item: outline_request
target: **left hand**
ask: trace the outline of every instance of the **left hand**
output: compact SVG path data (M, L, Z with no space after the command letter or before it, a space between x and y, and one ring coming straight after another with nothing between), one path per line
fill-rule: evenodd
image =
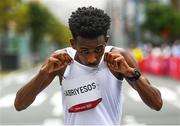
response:
M121 73L122 75L127 76L131 76L133 73L133 68L130 67L127 63L124 57L119 53L107 52L109 53L105 53L104 57L104 61L107 65L109 69L115 72Z

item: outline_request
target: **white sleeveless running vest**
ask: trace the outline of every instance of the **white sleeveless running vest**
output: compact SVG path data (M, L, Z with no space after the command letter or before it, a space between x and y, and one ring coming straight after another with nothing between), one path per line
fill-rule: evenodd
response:
M109 70L107 66L104 64L103 57L102 57L101 61L97 67L89 67L81 64L74 60L74 63L73 63L67 67L64 74L64 78L69 80L75 78L93 73L95 78L100 82L99 86L101 94L102 100L95 108L81 112L73 113L69 113L67 104L65 100L65 95L66 94L62 93L62 100L64 115L64 124L67 125L120 125L121 116L122 112L122 80L118 80ZM76 52L77 51L70 47L67 48L67 53L74 59L75 54ZM105 51L105 52L109 52L112 48L112 46L106 46ZM62 87L62 92L64 92ZM63 81L62 79L62 83L63 85Z

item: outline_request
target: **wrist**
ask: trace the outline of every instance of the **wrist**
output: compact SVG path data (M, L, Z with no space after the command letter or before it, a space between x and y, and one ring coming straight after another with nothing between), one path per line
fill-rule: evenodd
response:
M129 67L124 76L127 77L132 77L134 74L134 70L136 69Z
M39 73L41 76L50 76L50 74L46 68L46 66L44 65L40 68Z
M124 76L130 81L135 81L139 79L141 75L141 74L137 69L133 68L129 71L129 75Z

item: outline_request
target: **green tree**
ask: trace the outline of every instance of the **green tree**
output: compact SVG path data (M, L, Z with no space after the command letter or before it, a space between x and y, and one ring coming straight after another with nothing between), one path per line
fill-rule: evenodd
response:
M151 4L147 4L146 9L146 20L143 25L143 29L147 30L154 34L158 35L163 39L161 40L174 41L179 35L180 37L180 13L176 9L169 5L163 5L155 3Z
M61 46L66 46L68 43L70 36L71 38L71 33L68 27L61 23L54 17L52 16L48 26L48 34L51 38L52 41Z
M29 16L29 9L27 4L20 4L17 9L15 15L15 19L14 20L16 23L16 30L18 33L22 33L28 30L29 28L30 17Z
M39 4L32 2L31 2L28 4L29 8L29 28L31 32L31 48L33 52L37 52L37 51L39 44L41 41L44 35L47 31L48 23L51 16L48 10L43 6Z
M31 47L31 51L36 53L38 52L38 48L44 37L46 35L50 36L51 40L62 46L63 45L65 45L69 39L70 35L70 33L67 27L58 21L54 15L44 6L36 2L29 2L31 3L23 4L18 8L17 14L16 12L17 31L19 32L30 31L31 37L31 43L30 41Z
M1 49L0 48L1 52L1 53L5 53L6 45L7 45L8 31L9 23L14 20L14 16L16 8L17 8L18 4L21 1L19 0L1 0L0 5L0 31L1 37L0 35L1 39L0 37L1 41L1 47L0 45Z

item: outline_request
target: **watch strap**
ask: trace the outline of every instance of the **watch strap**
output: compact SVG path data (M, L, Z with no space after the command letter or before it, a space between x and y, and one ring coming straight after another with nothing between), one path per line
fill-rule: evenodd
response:
M127 79L131 81L135 81L138 80L141 75L141 73L136 69L134 69L134 73L132 77L126 77Z

